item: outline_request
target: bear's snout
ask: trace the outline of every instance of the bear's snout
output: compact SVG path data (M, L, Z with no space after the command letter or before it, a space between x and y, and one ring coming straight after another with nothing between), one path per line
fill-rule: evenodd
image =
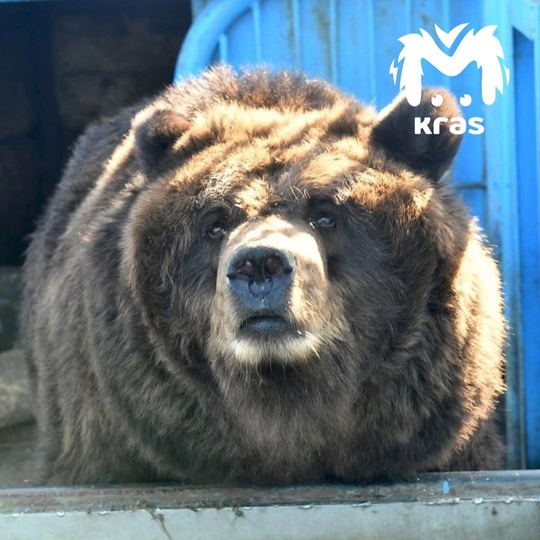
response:
M320 354L318 350L344 335L343 307L338 298L329 296L330 286L326 270L324 250L307 224L297 221L288 221L277 215L270 215L260 219L246 222L232 231L222 250L218 267L209 348L217 357L226 358L232 366L238 364L255 364L266 361L278 361L284 363L305 361Z
M241 310L246 312L247 317L252 317L262 310L271 314L280 315L283 311L292 282L295 269L295 261L293 256L286 251L264 246L237 249L230 259L227 270L227 280L231 291Z

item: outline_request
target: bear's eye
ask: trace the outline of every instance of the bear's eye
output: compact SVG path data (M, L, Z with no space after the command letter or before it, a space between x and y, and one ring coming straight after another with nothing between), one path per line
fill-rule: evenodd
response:
M312 228L319 229L330 229L336 227L337 222L338 210L337 206L333 201L324 199L311 199L309 206L309 216L308 221Z
M225 235L226 231L226 224L222 221L215 221L209 228L206 233L209 239L216 240L222 239Z
M336 221L334 217L330 215L326 214L321 214L316 216L314 220L312 221L312 225L318 228L328 228L335 227Z

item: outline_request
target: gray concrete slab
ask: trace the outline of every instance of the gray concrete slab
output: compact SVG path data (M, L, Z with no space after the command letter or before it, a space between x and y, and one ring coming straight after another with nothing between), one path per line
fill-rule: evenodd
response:
M35 439L36 427L33 422L22 424L0 429L0 488L7 487L24 486L29 484L29 480L33 477L33 451Z
M540 536L540 471L494 471L483 473L446 473L421 475L413 482L364 486L342 485L299 486L286 488L264 488L160 486L142 486L39 488L0 490L0 529L6 538L24 540L58 540L78 538L101 540L105 538L159 540L175 539L204 540L282 539L299 540L361 539L378 540L479 540L537 540Z

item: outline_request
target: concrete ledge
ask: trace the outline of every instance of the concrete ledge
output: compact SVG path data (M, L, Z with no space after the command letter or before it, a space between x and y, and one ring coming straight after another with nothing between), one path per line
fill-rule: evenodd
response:
M357 539L366 538L378 540L435 538L444 540L488 538L498 540L537 540L540 536L540 471L500 471L485 473L448 473L422 475L414 482L363 487L335 485L264 489L248 488L189 488L172 486L93 487L22 489L0 491L0 529L7 538L48 540L117 538L174 539L265 539L276 538L299 539Z

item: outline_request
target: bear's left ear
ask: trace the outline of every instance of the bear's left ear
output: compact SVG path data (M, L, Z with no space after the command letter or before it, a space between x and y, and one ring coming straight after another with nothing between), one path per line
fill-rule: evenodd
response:
M190 127L189 121L181 115L171 110L157 110L148 117L148 111L143 111L139 115L143 117L136 117L134 125L136 152L137 157L141 165L147 172L159 168L164 161L173 145Z
M419 106L410 106L403 94L380 113L379 118L372 131L370 141L373 146L383 149L388 156L436 183L449 168L458 150L462 136L450 131L450 119L462 116L453 96L443 89L424 89Z

